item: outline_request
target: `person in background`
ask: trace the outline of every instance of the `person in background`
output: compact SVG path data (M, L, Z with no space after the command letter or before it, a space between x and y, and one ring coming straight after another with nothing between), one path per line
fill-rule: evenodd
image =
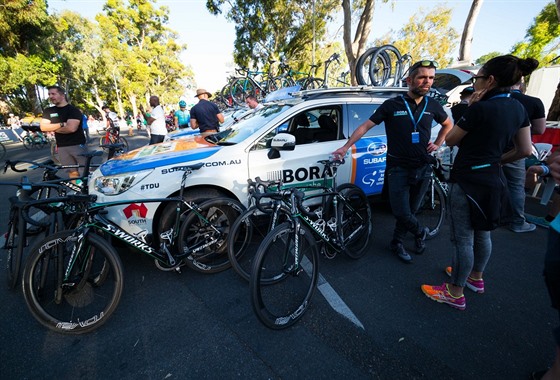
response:
M190 115L191 119L190 121L192 129L199 129L202 136L204 136L218 132L220 123L224 123L224 117L217 106L207 100L212 96L209 92L204 89L197 89L195 97L199 99L199 102L191 108Z
M491 231L503 223L503 217L509 212L507 183L502 169L502 165L530 155L532 151L530 139L530 122L523 106L509 95L511 86L519 81L522 76L528 75L538 67L538 61L531 59L523 59L510 55L496 57L486 62L473 79L475 92L472 96L469 107L446 137L447 146L459 146L450 175L449 207L451 219L451 239L454 249L450 267L446 267L444 272L451 277L451 282L440 285L422 285L421 290L428 298L460 310L466 309L466 301L463 291L465 286L477 293L483 293L485 289L483 274L492 252ZM504 154L504 149L511 140L514 145L513 149Z
M525 159L523 158L518 160L504 165L503 170L506 177L513 211L513 218L509 226L510 230L517 233L530 232L535 230L535 224L526 222L525 214L525 200L526 194L525 190L526 172ZM538 135L543 134L546 128L545 110L543 102L539 99L522 93L520 89L523 81L521 80L511 87L511 97L521 103L524 107L528 114L531 125L531 135ZM512 145L510 142L504 151L508 151L512 149Z
M179 110L175 111L174 116L174 124L176 129L182 129L190 127L189 123L190 121L190 113L186 108L187 104L184 100L180 100L182 101L179 101Z
M470 86L463 89L460 94L460 102L452 107L451 108L452 117L455 124L464 113L468 107L470 98L474 92L474 87Z
M126 120L126 124L128 128L128 136L133 136L134 134L133 127L132 116L129 114L128 114L125 119Z
M150 137L149 145L151 145L163 142L165 137L167 134L167 130L165 120L165 114L163 108L160 104L159 97L155 96L151 96L149 99L151 110L149 114L145 112L141 109L144 116L145 120L147 120Z
M433 158L430 153L437 151L443 142L446 135L453 125L451 120L441 105L436 101L427 96L434 81L437 65L434 61L425 60L414 63L410 68L406 82L408 86L408 93L387 100L374 112L372 116L358 127L342 147L333 152L334 157L344 157L349 149L371 128L384 122L387 136L387 165L386 174L390 204L396 223L390 247L393 253L404 262L409 263L413 260L402 244L408 232L413 234L415 239L415 253L422 254L425 249L425 239L429 231L428 227L420 226L415 215L426 192L432 172L430 164ZM432 124L433 120L442 126L434 143L430 142Z
M245 100L247 106L253 110L256 111L264 107L263 106L263 105L259 103L256 97L252 95L248 95Z
M49 102L54 105L44 110L40 124L41 131L46 132L54 132L56 141L57 156L56 159L63 165L86 165L86 159L82 154L87 152L86 139L82 125L83 116L80 110L67 102L66 96L64 90L58 86L48 86L48 92ZM80 173L78 168L67 169L70 178L78 178Z
M82 128L84 132L84 134L86 138L86 143L89 144L90 140L89 131L88 118L84 113L82 116Z
M110 108L108 105L104 105L101 109L105 112L106 124L106 128L112 127L113 128L120 128L119 121L118 123L119 119L117 113L110 110Z
M550 224L547 246L544 262L544 278L551 302L551 306L559 312L559 320L560 318L560 214L557 214L555 218ZM559 325L553 330L553 334L556 346L556 352L555 359L552 366L547 370L538 371L532 374L531 379L554 380L560 379L560 326ZM552 178L560 185L560 151L557 151L547 160Z
M20 125L19 118L13 115L15 114L11 113L10 112L9 117L7 120L7 124L11 129L15 129L19 127Z

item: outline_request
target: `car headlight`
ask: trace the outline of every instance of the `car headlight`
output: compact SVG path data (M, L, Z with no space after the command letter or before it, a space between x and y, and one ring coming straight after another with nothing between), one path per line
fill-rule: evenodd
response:
M117 175L105 176L94 178L94 190L109 196L121 194L131 188L136 184L141 181L153 171L153 169L137 172L125 173Z

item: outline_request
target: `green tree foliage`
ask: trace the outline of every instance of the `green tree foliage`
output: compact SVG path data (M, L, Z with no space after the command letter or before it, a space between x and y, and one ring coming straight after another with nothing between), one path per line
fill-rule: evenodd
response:
M488 53L479 57L475 62L476 65L483 65L488 61L493 58L503 55L505 53L495 52L491 52L489 53Z
M179 55L186 47L176 43L177 36L175 32L165 26L168 22L169 11L167 7L155 8L152 0L131 0L127 2L120 0L108 0L104 7L104 12L96 17L100 27L103 45L101 58L106 68L112 84L117 105L113 107L123 114L123 101L128 100L136 114L138 102L147 102L149 95L158 95L162 103L173 102L182 94L184 90L177 79L191 75L180 61Z
M282 58L288 63L298 69L303 69L311 64L313 55L313 49L314 41L318 44L324 40L326 31L326 23L330 18L331 11L336 8L337 1L331 0L316 1L309 0L207 0L207 10L216 15L224 12L227 19L235 23L236 35L234 54L234 60L237 65L246 66L267 66L269 61L278 61Z
M46 85L53 84L56 80L56 74L59 68L58 64L52 60L52 48L43 42L53 32L51 20L47 13L47 5L45 0L30 1L26 0L3 1L0 7L0 80L2 84L0 92L3 101L14 111L20 113L31 110L35 113L42 111L36 85Z
M552 60L560 55L560 24L558 18L557 9L555 3L551 2L543 8L543 9L537 16L527 31L524 41L517 43L512 50L512 54L522 57L531 57L539 60L543 66L551 64Z
M421 8L415 14L411 16L407 23L402 29L397 32L384 37L385 41L392 40L394 45L398 48L401 54L411 54L413 62L423 59L431 59L436 61L440 67L447 67L452 60L450 56L456 47L459 36L458 32L453 28L449 26L452 14L452 9L441 5L427 11Z

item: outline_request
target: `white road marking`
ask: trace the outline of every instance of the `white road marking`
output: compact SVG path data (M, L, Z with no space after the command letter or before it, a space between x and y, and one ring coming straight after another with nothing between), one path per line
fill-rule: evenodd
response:
M363 325L356 316L337 293L334 289L319 272L318 276L319 276L318 280L317 287L329 304L334 310L357 326L362 329L365 330ZM310 266L311 268L311 262L304 256L302 260L302 265L307 274L311 273Z

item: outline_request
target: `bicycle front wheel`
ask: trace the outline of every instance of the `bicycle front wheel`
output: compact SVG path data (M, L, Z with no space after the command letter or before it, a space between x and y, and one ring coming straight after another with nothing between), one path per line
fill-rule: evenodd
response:
M0 161L3 161L7 154L7 151L5 146L3 145L5 144L0 143Z
M259 320L266 326L272 329L282 329L291 326L301 318L309 306L318 280L318 254L315 240L308 228L302 226L297 232L289 221L280 225L270 232L260 246L253 264L250 282L252 306ZM268 281L262 281L274 278L277 280L272 284Z
M185 263L188 267L198 272L207 273L216 273L228 269L230 265L227 249L227 240L231 227L240 214L245 210L243 205L237 201L225 197L217 198L204 202L188 214L179 231L178 244L178 257L186 256Z
M274 211L271 207L267 206L265 208L266 213L262 213L255 205L240 215L234 223L231 228L227 244L229 261L236 272L245 280L249 281L254 258L260 244L271 230L281 223L288 219L290 212L287 208L281 207Z
M446 201L443 189L439 183L432 178L427 191L416 213L416 217L420 226L429 228L429 232L427 236L428 239L434 237L439 233L445 217L446 211Z
M25 227L23 220L18 217L17 213L13 210L13 214L10 218L10 222L5 242L4 248L6 251L7 284L9 289L14 289L18 281L23 252L23 248L21 245L25 243L21 241L20 235Z
M74 231L69 230L56 233L42 240L33 247L24 270L23 279L23 290L26 303L31 313L39 323L56 332L66 334L81 334L91 332L104 324L115 310L120 300L123 287L123 279L122 266L118 255L108 243L96 234L91 233L86 236L79 252L72 254L77 241ZM68 277L63 278L69 270Z
M339 229L340 233L340 238L344 244L344 251L350 258L355 259L361 258L367 253L366 249L370 238L372 229L371 212L371 208L366 195L358 186L351 184L343 184L337 188L337 192L345 198L346 202L339 203L338 208L338 217L337 219L340 223Z

